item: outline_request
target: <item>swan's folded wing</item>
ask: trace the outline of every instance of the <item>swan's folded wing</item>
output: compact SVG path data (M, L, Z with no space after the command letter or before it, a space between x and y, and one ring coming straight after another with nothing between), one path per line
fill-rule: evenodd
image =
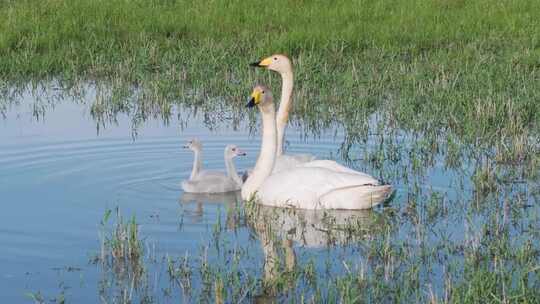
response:
M363 185L361 186L352 186L334 189L328 193L323 195L319 198L319 202L323 209L368 209L372 208L388 198L393 191L391 185Z
M311 209L324 208L320 203L320 198L334 190L349 187L368 185L373 185L374 178L368 175L355 174L339 172L320 167L308 167L302 166L286 171L284 171L271 175L258 190L258 196L262 204L283 207L295 207L305 209Z
M330 160L313 160L315 161L308 162L301 165L301 166L306 167L313 167L324 168L333 171L343 173L354 174L362 176L366 181L366 183L370 183L373 185L378 185L379 181L367 174L348 168L334 161Z

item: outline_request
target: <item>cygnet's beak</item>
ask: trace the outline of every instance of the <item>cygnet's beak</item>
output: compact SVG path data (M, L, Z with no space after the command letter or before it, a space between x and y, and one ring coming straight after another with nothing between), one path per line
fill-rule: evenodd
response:
M182 148L187 149L189 148L189 145L182 145Z
M249 65L253 67L264 67L260 65L261 61L257 61L257 62L250 63Z
M239 156L246 156L247 154L247 153L237 148L236 155Z
M247 108L251 108L255 106L256 105L255 100L254 96L253 98L252 96L246 105Z

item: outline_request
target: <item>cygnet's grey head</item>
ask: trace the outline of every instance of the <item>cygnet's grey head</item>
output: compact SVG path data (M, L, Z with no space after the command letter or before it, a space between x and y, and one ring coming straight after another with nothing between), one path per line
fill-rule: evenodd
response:
M196 138L189 140L183 147L183 148L192 150L193 151L201 151L202 149L202 143Z
M247 154L235 145L227 145L225 149L225 156L229 159L231 159L237 156L244 156Z

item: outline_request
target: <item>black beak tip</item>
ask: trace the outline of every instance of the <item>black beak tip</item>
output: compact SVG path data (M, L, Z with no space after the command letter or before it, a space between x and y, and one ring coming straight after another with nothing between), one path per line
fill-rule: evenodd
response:
M253 98L252 97L246 105L247 108L251 108L255 106L255 99Z
M260 61L255 62L248 64L253 67L260 67Z

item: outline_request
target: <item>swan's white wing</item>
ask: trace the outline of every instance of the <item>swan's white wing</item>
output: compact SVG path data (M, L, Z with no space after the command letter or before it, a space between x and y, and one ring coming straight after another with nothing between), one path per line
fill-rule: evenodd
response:
M307 167L301 166L296 168L274 174L267 178L263 184L258 190L257 197L261 204L282 207L292 207L304 209L363 209L370 208L379 203L386 198L390 189L388 186L381 186L373 185L373 178L369 176L339 172L320 167Z
M301 166L306 167L316 167L328 169L337 172L361 175L366 179L366 183L370 183L373 185L377 185L379 184L378 180L367 174L348 168L334 161L330 160L315 160L305 163L301 164Z

